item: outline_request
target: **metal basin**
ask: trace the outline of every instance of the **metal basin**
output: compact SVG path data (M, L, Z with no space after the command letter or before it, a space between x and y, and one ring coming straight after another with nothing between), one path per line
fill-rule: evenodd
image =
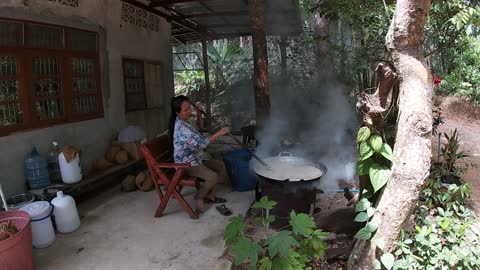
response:
M18 209L27 204L33 202L35 198L34 195L33 195L29 193L22 193L24 194L19 194L14 196L6 200L9 210L14 210Z

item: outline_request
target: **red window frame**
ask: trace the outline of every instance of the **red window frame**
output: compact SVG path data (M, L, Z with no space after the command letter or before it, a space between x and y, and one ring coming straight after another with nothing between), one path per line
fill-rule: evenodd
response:
M60 124L70 123L104 117L100 69L100 64L98 40L98 33L90 31L24 20L19 20L0 18L0 21L14 22L23 23L23 27L21 42L20 46L0 46L0 56L12 56L16 57L17 74L16 76L19 86L19 98L21 106L22 116L23 123L9 126L4 126L0 125L0 136L6 136L15 132L24 131L47 127ZM46 119L42 120L38 119L36 111L36 100L48 99L52 97L35 97L34 80L37 78L47 78L53 76L47 75L37 75L33 74L33 58L38 56L43 57L57 57L60 70L58 77L60 78L61 84L60 92L57 97L61 100L63 112L63 116L53 119ZM83 58L94 60L93 75L88 75L95 81L95 91L85 95L95 96L96 100L96 111L87 113L79 113L75 111L75 96L73 88L73 77L72 64L73 58ZM24 44L26 39L25 24L29 23L53 27L61 28L63 32L63 48L59 49L35 48L29 47ZM65 39L66 29L71 29L88 32L96 34L96 51L88 51L69 49L65 48ZM0 104L11 103L18 103L18 101L6 100L8 101L0 100ZM76 78L81 75L75 75ZM0 80L8 78L0 78Z

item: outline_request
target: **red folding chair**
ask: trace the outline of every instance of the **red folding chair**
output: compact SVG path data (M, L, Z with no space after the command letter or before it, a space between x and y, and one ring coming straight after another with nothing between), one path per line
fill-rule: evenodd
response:
M172 195L177 200L187 212L192 219L198 219L198 215L193 210L181 194L183 187L188 186L199 188L199 180L194 177L183 177L183 170L191 165L188 163L173 163L173 153L168 135L164 135L147 142L140 146L141 151L147 164L153 182L158 195L160 199L160 203L154 216L156 217L160 217L165 209ZM161 191L163 185L165 194Z

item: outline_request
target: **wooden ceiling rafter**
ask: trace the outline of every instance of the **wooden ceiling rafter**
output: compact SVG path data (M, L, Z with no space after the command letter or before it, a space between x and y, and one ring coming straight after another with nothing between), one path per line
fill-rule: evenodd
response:
M168 5L183 3L195 2L204 1L210 1L208 0L152 0L150 4L151 7L156 7Z
M200 26L188 20L183 20L178 17L173 16L157 9L150 6L142 3L135 0L121 0L124 2L140 8L145 10L149 12L164 18L168 21L172 23L174 23L183 27L191 30L200 34L200 35L204 35L208 37L209 38L213 38L214 34L210 33L204 29Z
M236 30L238 31L238 28L237 28L228 20L223 16L221 16L221 18L227 25L232 27ZM208 5L201 1L200 3L202 6L213 14L216 14L216 12L208 6Z
M218 17L223 16L221 17L230 16L248 16L248 11L233 11L231 12L217 12L203 13L199 13L185 14L184 17L187 18L195 18L214 17Z
M219 39L228 37L251 36L253 32L250 19L249 10L249 0L227 0L223 1L201 0L147 0L149 4L139 3L144 6L161 13L164 15L156 14L163 17L172 23L172 35L177 39L173 39L175 42L186 43L197 41ZM301 32L301 21L299 9L296 0L281 0L283 4L278 6L275 2L280 0L267 0L273 5L267 18L269 26L267 31L269 35L286 35ZM128 2L132 1L137 2L146 0L121 0Z

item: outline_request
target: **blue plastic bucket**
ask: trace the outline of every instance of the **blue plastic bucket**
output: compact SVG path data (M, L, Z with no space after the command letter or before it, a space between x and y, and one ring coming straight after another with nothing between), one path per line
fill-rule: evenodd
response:
M257 176L250 168L250 162L251 156L246 150L242 149L229 152L223 154L223 159L234 190L240 192L254 190L257 183Z

